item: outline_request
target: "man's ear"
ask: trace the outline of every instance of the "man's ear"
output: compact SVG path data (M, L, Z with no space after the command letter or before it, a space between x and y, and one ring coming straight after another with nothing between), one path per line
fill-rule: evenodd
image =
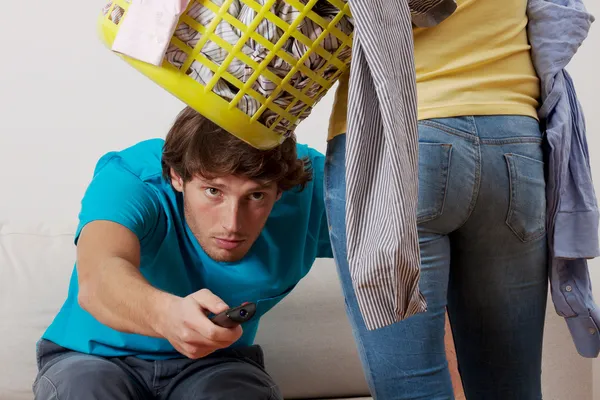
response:
M179 192L183 193L184 189L184 185L183 180L171 167L170 172L171 183L175 190Z
M276 200L277 201L282 197L283 191L279 189L278 190Z

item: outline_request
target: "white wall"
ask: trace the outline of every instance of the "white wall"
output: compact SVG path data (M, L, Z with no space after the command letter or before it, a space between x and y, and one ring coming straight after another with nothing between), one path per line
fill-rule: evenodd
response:
M588 132L587 138L589 143L593 173L597 196L600 197L600 108L597 97L600 93L600 77L598 73L600 61L600 2L596 0L584 0L587 8L597 19L591 30L590 35L570 65L569 70L573 77L586 117ZM590 271L597 304L600 304L600 259L590 261ZM594 359L593 364L593 400L600 400L600 359Z
M147 137L163 137L182 104L121 61L102 46L96 36L96 18L104 0L81 1L65 0L61 2L35 1L7 1L2 4L3 21L0 25L0 155L0 222L10 219L50 222L76 218L80 200L98 157L105 152L125 147ZM570 67L587 117L590 149L596 182L600 186L600 110L596 102L600 87L599 66L600 28L599 21L593 28L591 35ZM558 318L551 318L547 328L554 333L552 346L558 346L545 368L545 382L553 388L546 397L552 399L564 399L552 391L571 385L580 388L580 393L590 393L592 381L590 365L593 361L582 359L576 355L563 322ZM314 112L314 116L304 122L299 131L299 140L324 152L327 122L332 99L329 95ZM600 259L591 263L595 288L600 288ZM600 18L600 3L588 0L587 7ZM600 360L594 360L595 382L600 382ZM600 384L595 384L595 399L600 400ZM588 400L583 397L569 397L575 400Z
M96 36L96 19L104 0L83 1L66 0L60 3L52 2L30 2L14 1L3 3L1 14L5 16L0 27L1 58L0 69L0 176L3 183L0 200L0 219L13 215L33 219L74 218L78 209L79 200L91 175L96 160L104 152L121 148L150 137L164 137L171 122L183 104L138 73L103 47ZM302 139L321 150L325 148L325 131L328 109L326 105L316 112L317 116L302 128Z

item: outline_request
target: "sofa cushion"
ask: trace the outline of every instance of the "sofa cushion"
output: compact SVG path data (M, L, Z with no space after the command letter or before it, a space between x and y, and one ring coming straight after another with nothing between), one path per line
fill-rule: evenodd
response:
M4 369L0 376L0 399L20 400L32 398L31 386L36 374L35 344L62 304L68 288L68 283L75 257L75 248L73 244L74 226L65 226L37 224L15 226L3 223L0 227L0 322L0 358Z
M295 290L263 318L256 340L264 349L267 369L281 387L286 398L306 398L368 396L369 392L360 364L349 322L345 313L344 302L335 266L332 260L320 259L315 262L311 271L298 285Z

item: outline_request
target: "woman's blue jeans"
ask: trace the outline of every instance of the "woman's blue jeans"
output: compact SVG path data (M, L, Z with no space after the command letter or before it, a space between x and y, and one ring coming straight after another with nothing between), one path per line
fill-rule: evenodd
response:
M541 400L541 365L543 332L547 294L547 251L545 227L545 185L541 130L534 118L517 116L470 116L421 121L419 125L419 175L418 226L422 263L420 287L428 303L428 311L379 330L367 331L360 313L347 266L345 223L345 135L337 136L328 143L326 167L326 203L336 261L346 301L347 313L352 325L363 368L373 396L381 400L412 399L454 399L444 345L444 327L446 306L450 318L464 390L468 400Z

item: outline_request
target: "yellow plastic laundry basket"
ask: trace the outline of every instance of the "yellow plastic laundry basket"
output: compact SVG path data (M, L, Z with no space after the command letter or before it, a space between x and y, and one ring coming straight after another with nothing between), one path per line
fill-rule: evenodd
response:
M118 53L125 61L186 104L239 138L259 149L273 148L294 132L296 127L349 67L353 33L344 33L339 26L339 20L352 18L347 0L267 0L261 4L254 0L235 0L240 4L251 8L256 15L248 25L229 13L233 0L192 0L180 18L178 24L193 28L199 35L194 47L175 36L171 36L170 47L181 51L185 59L178 66L163 59L161 66L155 66ZM112 0L102 12L99 21L99 30L102 41L110 50L118 32L121 22L126 19L130 0ZM228 42L214 32L223 20L241 34L237 43ZM272 12L273 6L283 1L293 8L298 16L292 21L286 22ZM202 54L202 50L207 43L217 44L226 56L220 65ZM281 34L275 44L257 31L264 19L275 25ZM205 27L187 13L193 7L210 10L213 19ZM211 77L203 84L189 74L192 63L209 68ZM337 13L333 19L326 19L316 13L314 7L319 2L326 1L328 7L335 6ZM255 59L240 50L250 40L266 49L259 59ZM243 64L248 72L243 81L237 78L227 70L233 61ZM284 45L293 39L308 49L300 56L295 56L286 51ZM298 28L308 20L319 27L320 36L310 38ZM269 67L275 56L281 61L290 71L284 76L279 76ZM272 83L274 89L265 95L256 90L257 79L265 79ZM250 95L257 106L252 115L240 108L239 103ZM217 93L215 85L225 82L235 95L228 99ZM332 36L340 46L333 52L326 50L323 42ZM308 66L310 56L319 56L324 62L312 71ZM294 87L292 83L300 75L304 82L301 88ZM269 115L269 121L265 122L261 115Z

